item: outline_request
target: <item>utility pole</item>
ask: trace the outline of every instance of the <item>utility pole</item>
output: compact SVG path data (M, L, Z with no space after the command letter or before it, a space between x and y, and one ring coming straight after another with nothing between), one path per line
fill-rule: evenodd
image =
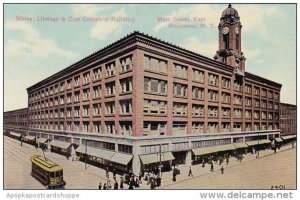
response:
M87 140L85 140L85 171L87 168Z
M257 149L258 147L257 152L257 158L259 158L259 138L260 140L259 135L259 131L258 134L258 145Z

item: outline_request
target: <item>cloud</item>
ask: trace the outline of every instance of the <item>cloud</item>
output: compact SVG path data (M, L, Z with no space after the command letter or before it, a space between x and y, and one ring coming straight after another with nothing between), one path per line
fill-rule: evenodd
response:
M253 60L255 58L260 57L260 56L262 52L263 51L259 48L251 49L252 50L248 49L244 48L244 49L243 51L246 58L249 59Z
M186 39L185 39L181 45L183 47L189 50L200 54L207 57L211 58L215 55L216 51L218 48L218 41L200 41L199 38L195 37L190 37Z
M93 38L97 38L95 39L103 40L105 39L112 34L116 35L120 33L122 29L122 23L115 21L106 21L108 22L98 23L94 26L91 28L90 35ZM110 16L115 18L122 17L128 17L127 13L126 13L124 8L122 8L122 9L115 12Z
M7 59L11 58L15 59L18 57L22 57L28 61L33 61L35 62L53 57L61 57L67 59L73 59L77 56L71 51L60 48L53 39L43 38L37 30L29 24L14 22L11 21L6 23L6 31L13 33L21 33L22 37L19 39L7 39L5 46L5 54Z
M75 15L77 15L89 17L96 16L100 10L101 11L106 10L107 8L96 6L98 5L90 4L82 4L80 5L73 5L71 6L72 12Z

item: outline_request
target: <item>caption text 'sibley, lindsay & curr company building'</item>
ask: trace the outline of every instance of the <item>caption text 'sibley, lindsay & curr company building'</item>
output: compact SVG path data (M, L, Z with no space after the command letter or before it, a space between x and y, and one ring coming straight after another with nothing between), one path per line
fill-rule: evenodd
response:
M184 163L189 165L197 162L208 148L214 146L216 151L223 151L252 145L258 142L267 143L273 138L279 137L279 107L281 84L266 79L246 72L245 67L245 58L241 49L242 25L237 11L229 5L222 13L219 26L219 49L213 60L171 44L141 33L135 32L123 38L44 80L28 88L28 118L26 130L26 135L39 137L40 141L47 138L51 140L50 145L54 150L69 151L74 150L71 144L75 145L75 152L79 155L87 153L91 162L97 163L102 166L111 165L126 171L131 170L135 173L146 167L157 166L161 162L165 168L172 163ZM5 130L10 130L9 126L5 126Z

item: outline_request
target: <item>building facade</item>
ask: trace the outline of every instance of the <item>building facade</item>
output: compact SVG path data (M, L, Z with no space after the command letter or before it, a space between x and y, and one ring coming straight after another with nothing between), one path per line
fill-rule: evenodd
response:
M296 135L297 133L297 106L295 105L283 103L280 103L280 123L281 135Z
M190 164L197 159L197 150L208 147L250 142L259 139L268 139L279 136L279 108L281 84L266 79L247 72L245 68L245 58L241 50L241 43L242 25L237 11L229 5L222 14L219 26L219 48L214 59L208 58L150 36L137 32L131 34L42 81L28 88L28 134L77 145L79 153L83 153L84 146L98 150L98 154L94 152L91 159L102 164L112 163L122 169L138 172L143 168L160 163L167 164L172 162Z
M28 110L27 108L23 108L21 109L14 110L12 111L4 112L3 117L4 120L3 123L7 130L13 131L21 133L26 134L27 126L28 114Z

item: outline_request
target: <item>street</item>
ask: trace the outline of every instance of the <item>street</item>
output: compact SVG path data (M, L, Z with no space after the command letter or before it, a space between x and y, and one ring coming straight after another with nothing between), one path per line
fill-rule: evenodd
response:
M296 148L292 148L291 145L284 146L275 154L270 150L265 150L260 152L260 158L256 159L256 154L246 154L241 163L234 158L230 158L228 166L225 162L223 165L215 164L215 171L210 173L210 166L192 165L193 176L188 176L189 166L179 166L181 173L177 177L177 182L172 182L172 172L164 172L162 176L162 185L159 189L271 189L272 186L285 186L285 189L296 189ZM39 154L43 155L40 148L36 150L34 146L24 143L21 148L20 141L4 136L4 189L45 189L47 188L30 175L31 168L31 164L29 160L32 155ZM99 182L105 183L107 181L104 169L98 168L88 164L85 170L85 163L78 161L73 162L64 156L49 151L45 153L47 158L61 165L64 170L64 179L67 183L64 189L97 189ZM149 189L150 187L144 180L140 185L140 189ZM224 168L224 174L221 174L220 169L222 165ZM124 189L128 189L128 185L124 185ZM118 183L121 177L117 175ZM111 172L109 177L113 178ZM111 179L112 185L114 181Z

